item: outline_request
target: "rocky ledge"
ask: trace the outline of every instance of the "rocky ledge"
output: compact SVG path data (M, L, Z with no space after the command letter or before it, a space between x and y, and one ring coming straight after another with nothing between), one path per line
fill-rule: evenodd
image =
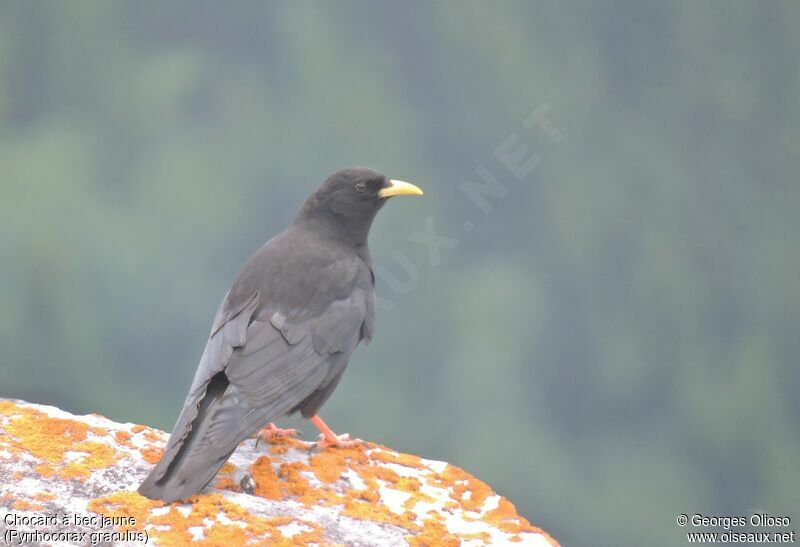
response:
M6 544L55 544L59 545L116 544L180 545L193 541L213 545L380 545L445 546L498 544L547 546L558 545L549 535L518 515L513 505L481 481L453 465L401 453L369 442L360 447L309 453L308 444L291 438L280 438L256 448L253 441L244 441L215 479L214 485L182 503L166 504L139 496L135 489L159 457L167 436L164 432L141 425L117 423L98 415L75 416L53 407L0 398L0 535Z

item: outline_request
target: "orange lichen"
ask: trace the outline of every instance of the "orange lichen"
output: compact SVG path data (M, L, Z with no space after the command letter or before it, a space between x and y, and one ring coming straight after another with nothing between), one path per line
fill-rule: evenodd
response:
M341 516L394 525L408 531L410 546L457 545L462 541L490 542L493 536L486 532L464 533L450 531L447 526L457 529L451 518L472 522L480 521L505 534L508 542L522 542L526 533L538 533L557 546L552 538L519 515L509 501L494 494L489 486L459 468L447 464L439 473L417 456L397 453L385 447L368 443L352 448L329 448L307 458L282 461L281 455L295 449L305 451L309 445L288 437L270 438L268 456L261 456L248 468L256 484L255 494L270 500L291 499L308 507L337 507ZM287 516L264 518L256 516L219 493L197 495L183 503L167 506L128 491L90 501L88 510L108 516L132 516L136 518L135 526L118 526L117 530L146 530L157 544L180 545L190 542L201 528L204 543L215 545L262 544L286 546L302 543L326 544L322 528L315 524ZM131 453L97 441L96 435L106 435L120 445L136 449L146 462L155 463L162 455L163 434L144 426L130 426L130 432L90 426L78 420L52 418L42 411L0 400L0 446L17 458L26 454L36 457L35 468L40 475L84 480L92 470L106 467ZM234 476L239 470L230 461L221 468L215 487L236 492L242 491ZM44 505L33 502L54 499L53 494L39 493L27 501L7 502L19 510L42 510ZM382 503L382 491L386 488L406 494L401 506ZM430 488L437 489L450 498L442 504L430 495ZM284 536L280 528L293 523L292 528L302 530L289 537ZM496 501L498 507L486 511L487 502ZM415 511L421 501L432 508Z
M104 468L115 462L119 457L113 447L107 444L96 442L83 442L72 448L72 450L89 453L91 456L91 461L87 464L93 469Z
M60 463L65 452L79 442L85 441L87 437L88 427L85 423L74 420L68 420L53 418L38 410L24 407L17 407L14 412L9 423L4 426L6 441L10 446L12 451L24 451L40 459L54 463Z
M161 458L163 454L163 449L153 445L149 445L138 449L143 459L147 462L153 464L157 463Z
M218 489L222 489L237 492L241 492L241 487L233 478L226 476L218 479L214 485L214 487Z
M164 438L158 430L142 425L132 425L130 429L131 434L142 438L146 441L152 444L153 443L160 445L164 443Z
M106 444L86 441L78 444L71 448L70 451L87 453L79 460L70 462L60 469L58 473L63 479L75 478L83 480L89 477L91 470L106 468L112 464L119 458L112 447Z
M89 430L93 433L98 436L105 436L111 434L108 428L96 426L89 426ZM99 415L93 414L95 416L105 419L105 417Z
M22 511L38 511L43 509L44 507L43 505L38 503L25 501L26 500L18 500L14 502L13 507L14 509Z
M459 538L449 532L444 524L434 519L426 519L420 532L414 536L405 537L410 547L458 547L461 543Z
M126 431L117 431L115 434L115 438L118 444L127 446L131 446L130 440L132 435Z
M9 400L0 400L0 414L4 414L9 413L8 411L17 409L19 405L13 401Z
M148 441L148 442L162 444L164 440L161 435L160 435L154 430L150 428L146 428L144 432L144 439Z
M290 448L294 448L303 450L307 450L308 446L305 442L298 439L289 435L274 435L269 438L268 442L270 446L284 446Z
M148 529L150 536L162 545L183 545L193 541L190 528L200 527L204 528L204 543L214 545L268 544L283 547L304 543L324 543L322 529L316 524L286 516L267 518L258 517L219 494L196 495L188 500L189 513L185 515L177 509L178 504L173 504L166 514L153 515L151 510L164 505L130 492L124 492L92 500L87 508L91 511L108 516L135 516L137 529ZM308 529L289 538L283 535L279 528L293 522ZM225 524L216 521L221 514L233 523Z
M412 512L408 512L401 514L396 513L383 504L376 503L371 501L362 501L358 499L345 498L343 508L340 514L358 519L390 524L401 527L413 532L419 531L419 526L414 522L416 515Z
M311 469L319 480L323 482L330 483L334 482L339 479L344 471L348 466L367 464L367 457L363 447L358 446L350 448L338 448L330 450L324 450L319 454L310 457L309 462Z
M403 503L403 508L406 510L412 510L420 502L426 502L431 503L435 501L431 496L424 494L420 492L421 484L416 478L410 477L401 477L396 485L397 489L406 492L410 494L409 498Z
M523 517L518 514L513 504L504 497L500 497L498 505L495 509L489 511L483 516L482 520L504 532L515 535L526 532L531 533L541 534L551 545L558 546L558 544L551 536L541 529L532 525Z
M309 447L304 442L288 435L282 435L270 437L268 441L270 454L279 455L287 453L291 449L293 448L301 450L305 450Z
M491 535L487 532L477 532L473 533L456 533L457 537L462 541L477 540L481 542L485 545L491 544ZM511 541L515 541L512 538Z
M155 508L161 507L165 504L160 501L151 500L142 496L135 492L119 492L103 497L94 499L89 501L87 505L87 510L110 517L135 517L137 523L136 527L126 526L117 527L123 531L133 529L140 529L139 524L146 521L150 515L151 510Z
M381 499L380 493L377 488L373 488L371 484L367 488L361 489L348 489L346 492L349 498L355 500L359 500L377 504Z
M492 494L491 488L484 483L458 467L447 465L443 471L434 475L432 483L437 486L449 488L451 498L460 505L461 508L468 511L480 512L487 498Z
M0 411L9 413L10 419L3 427L4 433L2 438L4 447L12 453L27 453L43 461L34 468L40 475L49 477L58 472L59 476L66 479L74 478L85 479L91 470L107 467L116 461L114 449L106 444L87 440L89 432L105 435L108 430L104 428L90 427L85 423L77 420L54 418L39 410L2 401L0 405ZM66 452L86 453L78 459L65 463Z
M45 477L50 477L54 475L56 471L54 467L48 463L44 463L37 465L34 469L40 476Z
M89 471L83 464L72 462L61 468L57 474L63 479L71 479L86 480L90 475Z
M402 466L420 469L425 467L421 460L418 456L394 452L387 448L382 446L378 446L379 450L375 450L370 453L370 459L381 462L397 464Z
M308 506L330 505L341 505L343 515L379 522L384 522L400 526L413 531L418 528L414 521L415 515L409 512L399 516L380 502L380 496L376 477L369 474L375 473L383 478L399 482L400 477L390 471L370 465L364 447L327 450L310 458L309 464L299 461L281 463L277 475L267 457L261 457L251 466L250 471L256 483L256 495L275 500L290 497ZM348 467L357 471L367 486L364 490L346 490L343 495L332 489L312 487L308 479L303 474L311 473L322 482L331 483L340 479L343 471Z
M309 482L306 478L302 476L302 472L308 469L308 466L302 462L297 461L293 462L288 462L280 464L278 475L281 479L280 486L283 494L299 499L297 500L307 505L312 505L318 500L317 491L311 487Z
M273 500L281 499L281 494L279 480L268 457L262 456L257 459L250 467L251 474L256 484L255 495Z
M454 534L446 531L441 515L433 509L423 521L412 509L420 502L434 503L433 497L421 492L422 487L421 478L405 477L382 464L390 463L416 469L425 469L424 479L431 486L447 490L451 498L443 509L452 513L458 510L480 514L486 501L493 493L487 485L461 469L449 465L440 473L430 471L418 457L396 453L384 448L372 451L366 446L352 448L332 448L310 457L307 463L296 461L282 463L276 474L267 457L259 458L250 468L256 484L256 494L272 500L288 497L309 506L341 506L341 515L395 525L414 533L421 533L418 545L445 544L449 541L476 539L483 542L491 539L485 533L469 534ZM518 516L512 505L509 512L504 502L501 507L487 514L486 524L501 525L501 530L514 534L534 530L524 518ZM402 505L404 512L395 512L381 502L381 484L409 495ZM354 471L365 485L361 489L348 488L340 482L346 470ZM331 488L312 486L308 478L312 474L322 483L331 485ZM342 486L338 489L332 487L338 483Z
M43 491L34 495L33 498L42 501L47 501L56 499L57 497L56 495L49 492L45 492Z
M289 451L291 447L286 444L271 444L269 449L271 454L275 455L279 455L284 454Z
M309 464L299 461L282 463L276 476L271 465L262 456L250 469L257 486L256 494L271 499L280 499L286 495L308 506L323 505L342 505L341 514L355 518L396 525L411 531L419 530L419 525L415 523L416 515L409 510L399 515L380 502L379 480L390 483L396 488L408 487L412 496L419 493L419 482L406 481L393 470L372 464L365 445L356 447L328 449L309 458ZM355 471L366 485L364 489L346 489L342 495L333 489L312 487L304 474L311 472L319 481L329 484L337 482L347 468Z
M393 470L389 468L382 467L376 466L372 466L371 475L377 479L380 479L395 486L400 481L401 477Z

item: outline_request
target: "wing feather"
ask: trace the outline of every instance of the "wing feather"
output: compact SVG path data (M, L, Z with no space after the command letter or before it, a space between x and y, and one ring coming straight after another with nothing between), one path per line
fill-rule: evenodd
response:
M230 306L227 295L218 312L182 412L175 425L163 457L140 488L140 492L151 497L170 501L191 495L212 479L218 469L240 442L271 421L298 410L309 417L324 403L337 384L353 351L361 339L371 336L374 311L373 287L363 288L354 280L352 290L343 297L335 298L312 313L302 308L280 309L273 303L261 302L262 295L257 291L236 306Z

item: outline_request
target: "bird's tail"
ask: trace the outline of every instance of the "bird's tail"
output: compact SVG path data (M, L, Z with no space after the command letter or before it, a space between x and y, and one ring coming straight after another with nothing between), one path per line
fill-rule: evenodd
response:
M250 436L266 423L266 418L259 412L243 404L236 389L230 385L224 372L218 372L207 384L203 393L190 394L168 441L161 459L138 489L140 494L149 498L170 502L186 498L196 493L210 482L241 441Z

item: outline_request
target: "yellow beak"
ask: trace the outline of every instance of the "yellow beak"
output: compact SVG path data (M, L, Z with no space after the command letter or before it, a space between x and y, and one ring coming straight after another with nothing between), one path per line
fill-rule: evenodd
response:
M418 187L410 183L398 180L390 180L390 186L382 189L378 193L379 197L384 198L400 195L423 195L423 191Z

